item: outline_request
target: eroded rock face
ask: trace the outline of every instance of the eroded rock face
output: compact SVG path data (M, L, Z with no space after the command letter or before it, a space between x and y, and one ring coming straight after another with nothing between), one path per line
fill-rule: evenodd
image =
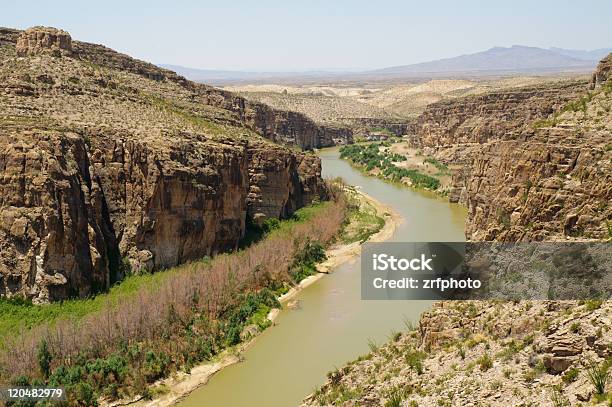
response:
M604 239L608 237L607 221L611 215L608 204L612 198L612 167L610 163L610 153L605 150L606 140L610 140L609 134L594 131L577 135L570 129L547 128L538 130L526 140L502 141L485 145L473 161L471 173L467 183L466 194L469 211L465 234L474 240L499 240L510 241L533 240L546 240L552 237L574 237Z
M248 187L246 145L239 143L227 143L216 147L204 143L179 141L171 151L160 150L154 145L139 143L132 140L103 138L92 143L92 170L102 187L106 201L106 213L117 240L118 251L129 260L133 269L138 270L144 268L151 270L173 266L182 262L234 248L244 232L246 207L245 202Z
M417 120L415 134L412 138L412 144L447 164L453 164L459 168L453 172L452 186L449 197L452 202L467 203L468 195L466 188L473 169L473 160L485 143L507 138L511 135L527 130L535 121L544 119L584 92L586 87L584 82L570 81L511 89L431 104Z
M22 57L46 53L56 56L70 54L72 50L72 43L71 36L65 31L50 27L32 27L22 32L17 39L16 48L17 55Z
M19 137L2 135L0 143L0 168L2 175L0 182L0 293L4 295L19 293L42 302L63 298L69 295L85 295L94 289L108 286L110 278L105 227L102 217L90 216L101 203L100 186L91 177L86 147L81 137L73 134L44 134L33 132L20 134Z
M311 154L293 154L279 147L275 148L268 145L261 145L249 149L249 171L250 181L249 192L247 201L248 215L251 219L261 222L267 218L286 218L305 205L326 196L325 186L321 181L321 164L319 158Z
M7 296L24 295L38 302L52 301L72 296L83 296L105 288L123 277L127 261L132 270L156 270L234 248L244 234L247 213L266 217L285 218L301 207L322 196L325 190L320 177L320 162L313 156L306 157L266 143L249 145L240 142L211 146L204 143L178 142L174 149L166 151L147 144L125 139L99 136L91 139L89 147L80 135L51 132L4 137L0 145L0 169L3 175L0 181L0 293Z
M608 56L600 61L595 72L593 73L591 83L591 89L595 89L605 83L610 77L612 70L612 54L609 54Z
M304 115L296 112L276 110L264 104L247 100L232 93L203 85L196 85L200 93L205 95L205 102L210 105L233 111L239 116L240 120L256 131L259 132L267 138L276 142L296 145L306 150L317 148L333 146L337 144L347 144L353 142L352 133L349 129L332 127L318 124Z
M190 82L176 74L97 45L73 42L71 58L55 58L53 50L70 50L61 31L34 29L27 32L0 28L0 297L24 296L38 303L88 295L107 288L129 270L156 270L235 248L245 233L248 214L279 218L288 217L301 207L326 196L318 157L274 144L271 140L288 142L308 148L324 143L320 128L297 113L277 111L205 85ZM27 57L16 56L17 42Z
M531 125L534 121L545 118L562 107L568 102L585 92L586 83L579 81L566 81L534 86L524 87L493 92L482 95L473 96L434 103L429 105L417 121L415 143L420 147L440 148L473 143L483 144L488 141L503 138L509 133L521 131Z

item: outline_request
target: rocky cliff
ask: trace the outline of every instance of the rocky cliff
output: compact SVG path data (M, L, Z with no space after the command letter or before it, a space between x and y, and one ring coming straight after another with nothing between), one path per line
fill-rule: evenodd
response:
M592 76L591 83L591 89L594 89L605 84L610 77L612 70L612 54L609 54L607 57L601 60Z
M503 138L509 133L520 131L526 128L534 121L546 117L586 91L586 82L576 81L559 81L545 84L508 89L434 103L428 106L417 120L415 134L415 144L420 147L440 148L475 143L482 144L492 140Z
M589 93L585 82L558 82L541 86L519 88L430 105L419 119L412 143L440 160L456 166L450 200L467 204L469 212L465 235L474 240L547 240L551 238L591 238L600 239L609 237L610 210L607 203L611 200L609 147L610 139L610 98L605 84L600 84L595 92ZM594 77L605 78L606 64L604 59Z
M130 270L155 270L234 248L245 232L246 218L287 217L304 205L325 197L326 190L320 176L320 162L315 156L276 145L272 141L292 143L308 148L329 144L323 129L299 114L277 111L205 85L192 83L173 73L100 46L74 41L64 31L38 27L23 32L0 28L0 296L25 296L39 303L88 294L107 288Z
M472 240L531 241L563 239L607 239L611 237L612 208L608 205L612 198L612 171L610 145L610 129L599 130L593 129L579 130L570 127L550 127L523 134L523 139L503 141L487 144L477 154L473 162L466 188L468 215L465 234Z
M609 239L612 235L612 208L608 205L612 200L612 115L610 111L612 100L609 82L602 84L593 92L584 91L543 119L533 122L527 127L513 133L507 133L498 141L488 143L478 150L467 172L465 193L469 212L465 234L472 240L489 240L522 241L568 239Z
M574 81L561 81L545 84L507 89L480 95L439 102L429 105L417 120L411 140L412 145L421 149L428 155L432 155L445 163L454 165L452 186L449 197L452 202L467 203L467 182L470 177L474 157L485 143L502 139L513 133L529 128L534 121L545 118L585 91L587 83Z

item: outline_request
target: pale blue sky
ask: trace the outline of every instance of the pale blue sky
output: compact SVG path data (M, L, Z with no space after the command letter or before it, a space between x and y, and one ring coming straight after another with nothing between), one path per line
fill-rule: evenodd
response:
M170 0L122 1L111 0L91 2L81 1L4 1L0 8L0 26L24 28L34 25L49 25L68 30L75 39L103 44L136 57L156 63L173 64L199 68L266 71L324 69L365 69L407 64L480 51L495 46L522 45L584 49L612 47L612 1L606 0L530 0L482 1L316 0L306 1L276 0L174 1Z

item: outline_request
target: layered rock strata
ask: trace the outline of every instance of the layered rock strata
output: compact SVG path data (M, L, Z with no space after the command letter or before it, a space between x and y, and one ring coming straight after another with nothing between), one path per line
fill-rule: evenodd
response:
M272 143L276 141L312 148L327 143L324 129L296 113L277 111L205 85L190 82L173 73L117 53L105 47L74 41L63 31L37 27L23 32L1 28L0 34L0 297L24 296L40 303L76 296L82 297L106 289L129 271L156 270L235 248L245 233L247 218L288 217L301 207L326 197L319 158Z
M472 240L548 240L552 238L587 238L600 239L609 237L610 211L607 204L611 199L610 132L609 92L600 84L595 93L588 93L588 86L583 82L557 82L547 85L509 90L433 104L429 106L418 120L417 130L411 141L414 146L454 167L450 201L467 204L469 211L465 234ZM596 76L605 77L605 59Z

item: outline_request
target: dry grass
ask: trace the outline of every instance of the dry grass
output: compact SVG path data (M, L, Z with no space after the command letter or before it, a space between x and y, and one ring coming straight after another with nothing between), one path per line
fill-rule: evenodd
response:
M326 244L330 242L340 229L345 217L346 204L343 196L338 196L305 222L296 223L289 228L285 228L240 252L217 256L212 261L196 262L175 268L158 286L142 288L129 297L110 302L100 311L76 320L65 319L54 323L43 324L8 341L0 357L0 373L3 381L23 375L31 377L40 376L37 355L40 344L44 341L53 357L51 370L62 365L70 365L78 358L105 358L125 345L146 342L149 348L164 349L176 354L179 344L168 344L168 340L176 335L178 327L185 328L194 320L215 321L221 319L226 311L236 306L245 293L258 291L275 283L291 282L290 267L297 253L311 240ZM201 326L197 329L208 330L208 326Z

